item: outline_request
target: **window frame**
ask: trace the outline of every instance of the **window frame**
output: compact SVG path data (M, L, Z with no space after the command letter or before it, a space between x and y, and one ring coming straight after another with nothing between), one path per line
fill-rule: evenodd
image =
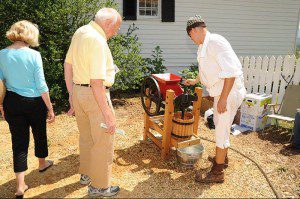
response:
M161 19L161 0L158 0L158 15L156 16L150 16L140 15L140 0L137 0L137 13L136 13L138 21L140 19L141 19L145 20L143 19L156 20Z

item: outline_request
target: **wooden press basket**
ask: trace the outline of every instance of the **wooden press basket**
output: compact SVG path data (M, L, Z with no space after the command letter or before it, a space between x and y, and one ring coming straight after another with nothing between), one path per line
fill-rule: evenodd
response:
M184 119L181 119L181 111L174 113L174 115L172 121L173 125L172 134L174 137L181 138L190 138L193 134L194 133L193 131L194 117L192 113L190 112L185 112L184 117Z

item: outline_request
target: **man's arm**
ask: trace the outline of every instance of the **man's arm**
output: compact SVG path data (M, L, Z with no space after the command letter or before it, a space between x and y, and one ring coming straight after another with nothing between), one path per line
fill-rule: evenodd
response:
M184 83L186 86L194 85L198 83L200 80L200 76L198 75L196 79L186 79Z
M116 122L115 117L111 108L110 108L106 98L105 89L103 84L103 80L97 79L91 79L90 82L91 87L96 101L105 119L107 127L108 127L107 132L111 134L114 134L116 127Z
M66 85L69 95L70 110L68 112L69 115L72 115L74 112L73 104L72 100L73 90L73 73L72 64L70 64L66 62L64 64L64 73Z
M224 84L221 94L220 98L217 105L218 112L221 113L226 112L227 110L226 105L227 107L227 99L230 92L234 84L235 78L236 77L233 77L229 78L225 78L224 80Z

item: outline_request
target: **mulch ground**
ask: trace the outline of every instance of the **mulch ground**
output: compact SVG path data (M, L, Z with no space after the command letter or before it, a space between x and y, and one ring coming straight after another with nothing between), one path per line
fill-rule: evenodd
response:
M230 166L225 170L226 180L224 184L199 184L194 182L195 172L205 172L212 166L205 158L214 151L215 145L207 141L201 141L205 148L204 156L193 169L183 167L177 162L175 150L171 154L171 158L167 161L163 161L160 157L160 150L150 141L142 141L143 123L143 111L138 98L114 100L118 127L125 130L127 136L116 135L115 151L112 183L121 186L121 191L117 197L124 198L133 197L166 198L175 197L179 198L216 197L263 197L267 198L275 197L265 178L253 163L235 152L229 150ZM37 169L38 165L37 160L34 156L34 149L32 136L29 152L28 163L29 168L26 174L26 181L30 188L24 197L43 198L74 198L87 197L87 187L79 184L78 165L79 167L78 144L79 134L77 128L75 118L64 114L57 116L56 123L48 125L49 153L49 158L55 161L55 165L42 175ZM286 145L290 137L282 130L277 131L271 130L264 134L255 132L230 137L232 147L251 157L259 163L267 174L277 191L284 197L300 197L300 153L289 149ZM0 120L0 197L13 197L16 184L12 167L12 154L10 133L6 122ZM214 133L206 127L202 119L199 124L200 135L206 138L214 139Z

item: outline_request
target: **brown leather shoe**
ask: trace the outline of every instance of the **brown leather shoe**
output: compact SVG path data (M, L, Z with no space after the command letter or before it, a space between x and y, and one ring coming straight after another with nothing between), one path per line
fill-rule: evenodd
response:
M213 164L216 163L216 157L211 155L209 157L208 155L208 159L207 157L208 161L209 161L213 163ZM225 157L224 169L226 169L229 165L228 166L229 163L228 156Z
M224 164L213 164L213 165L210 172L206 173L206 175L197 174L195 178L195 181L201 183L223 183L224 181L224 173L223 168L224 170Z

